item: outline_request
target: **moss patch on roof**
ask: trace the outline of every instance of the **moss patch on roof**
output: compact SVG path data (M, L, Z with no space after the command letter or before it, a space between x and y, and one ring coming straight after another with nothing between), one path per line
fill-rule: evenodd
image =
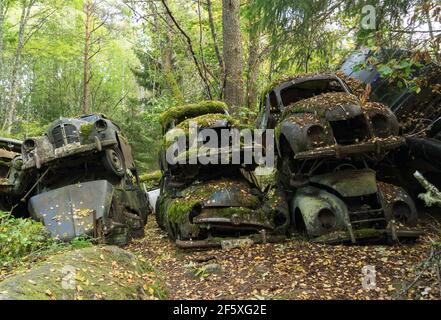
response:
M225 129L232 128L242 129L240 122L229 115L217 113L211 113L200 116L188 119L183 121L177 125L175 129L179 129L183 131L186 137L189 137L190 128L190 124L197 123L198 127L203 129L208 128L214 125L219 122L226 122ZM175 140L169 138L173 137L175 138L180 136L172 134L167 140L167 135L164 136L164 140L163 142L165 147L172 145ZM169 132L172 133L172 131Z
M225 103L218 101L203 101L196 104L191 104L174 107L163 113L160 117L160 122L163 128L167 127L167 125L174 121L176 125L185 120L208 114L224 114L228 111L228 107Z

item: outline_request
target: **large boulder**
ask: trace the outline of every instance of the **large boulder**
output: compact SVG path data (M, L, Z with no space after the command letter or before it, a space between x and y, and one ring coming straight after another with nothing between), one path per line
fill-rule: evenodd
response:
M0 283L0 300L39 300L60 299L65 300L80 299L103 299L110 300L157 299L163 296L159 283L151 267L144 261L139 260L136 256L120 248L111 246L104 246L81 249L54 256L27 271L8 278Z

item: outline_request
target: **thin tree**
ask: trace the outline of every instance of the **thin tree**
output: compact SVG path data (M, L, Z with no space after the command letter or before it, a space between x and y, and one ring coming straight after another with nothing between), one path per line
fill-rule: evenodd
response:
M22 8L20 20L19 25L18 37L12 69L10 80L8 106L2 128L3 131L10 133L14 119L18 97L19 78L18 76L19 70L21 66L22 55L22 51L24 47L25 41L25 30L29 21L31 11L37 0L22 0L21 3Z
M240 0L223 0L222 12L223 28L223 52L225 67L225 102L229 105L232 112L236 112L238 108L242 106L244 98L242 70L244 65L243 59L242 41L240 23Z

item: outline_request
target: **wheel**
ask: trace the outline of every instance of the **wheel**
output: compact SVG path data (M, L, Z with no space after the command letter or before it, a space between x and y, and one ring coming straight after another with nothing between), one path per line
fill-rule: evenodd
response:
M278 159L277 164L277 182L278 180L280 186L285 189L290 189L291 169L292 165L291 161L292 160L287 157L283 157Z
M106 149L104 152L103 162L106 169L118 176L122 178L125 174L126 170L124 160L124 158L120 149L118 148L112 148L110 149Z

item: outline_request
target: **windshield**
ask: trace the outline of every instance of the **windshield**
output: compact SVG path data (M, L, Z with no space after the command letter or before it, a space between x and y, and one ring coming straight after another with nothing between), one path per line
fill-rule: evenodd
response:
M299 101L313 97L319 95L326 93L333 92L346 92L338 80L327 80L314 80L302 82L281 90L281 95L282 103L284 107L291 105Z

